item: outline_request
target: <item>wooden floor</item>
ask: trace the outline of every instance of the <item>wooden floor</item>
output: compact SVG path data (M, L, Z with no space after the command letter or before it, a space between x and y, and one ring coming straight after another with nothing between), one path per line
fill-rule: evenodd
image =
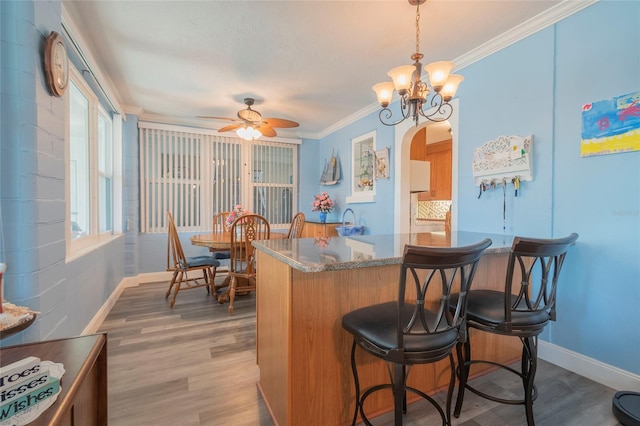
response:
M259 375L255 360L255 293L236 299L234 316L228 317L227 305L220 305L203 287L180 292L173 310L164 298L167 283L155 283L126 289L99 330L108 333L109 426L165 425L170 426L205 425L273 425L256 385ZM540 395L534 405L536 424L540 426L576 425L583 426L619 425L611 411L611 402L615 391L549 363L540 361L536 381ZM492 403L467 392L461 417L452 421L453 425L477 426L526 425L523 407ZM517 394L521 386L513 375L497 371L474 381L476 387L505 395ZM421 402L410 406L404 425L441 424L432 408ZM376 425L393 425L392 415L377 418ZM436 395L437 400L443 401L444 395Z

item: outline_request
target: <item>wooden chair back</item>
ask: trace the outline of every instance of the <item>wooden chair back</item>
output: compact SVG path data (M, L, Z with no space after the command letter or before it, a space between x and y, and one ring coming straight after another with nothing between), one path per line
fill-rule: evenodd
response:
M230 213L229 211L224 211L226 212L221 212L215 215L213 219L212 228L212 232L217 233L223 232L227 229L226 221Z
M171 212L167 212L168 230L168 238L167 261L167 270L172 271L181 266L187 264L185 255L182 247L174 220Z
M247 277L255 277L255 266L254 249L251 243L255 240L264 240L270 238L270 225L266 218L260 215L254 214L247 214L239 217L232 225L230 229L230 249L231 253L230 272L237 275L241 274Z
M229 273L231 280L229 291L229 314L233 314L233 304L236 292L237 291L243 294L256 290L256 270L253 241L260 240L265 240L270 238L270 225L267 219L260 215L256 214L248 214L239 217L234 221L230 229L230 256Z
M287 237L289 239L295 238L299 238L302 236L302 232L305 224L305 216L302 212L298 212L293 218L291 222Z
M167 291L164 298L168 300L173 288L173 296L170 303L170 307L173 308L179 291L184 288L189 288L206 287L208 294L214 286L214 282L217 265L219 267L219 262L210 256L203 256L187 258L184 253L172 213L167 211L168 244L167 253L167 271L174 271ZM188 276L190 272L200 273L202 276L195 275Z

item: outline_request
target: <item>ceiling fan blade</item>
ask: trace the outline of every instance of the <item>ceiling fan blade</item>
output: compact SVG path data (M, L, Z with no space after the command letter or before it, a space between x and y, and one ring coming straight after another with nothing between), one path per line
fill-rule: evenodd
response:
M244 126L244 124L232 124L223 127L218 130L218 132L225 132L234 130Z
M277 134L275 130L273 128L266 124L262 124L256 127L255 127L263 136L272 137L276 136Z
M244 121L237 118L220 117L214 116L197 116L197 118L214 119L219 120L223 120L237 122L242 122Z
M271 127L284 128L289 128L298 127L299 123L289 120L278 118L263 118L262 123L266 124Z

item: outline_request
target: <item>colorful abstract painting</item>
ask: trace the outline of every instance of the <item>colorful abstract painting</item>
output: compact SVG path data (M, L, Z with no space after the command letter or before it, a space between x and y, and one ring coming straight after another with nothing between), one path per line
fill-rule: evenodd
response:
M582 128L581 157L611 154L634 151L640 151L640 91L610 99L587 104L582 107Z

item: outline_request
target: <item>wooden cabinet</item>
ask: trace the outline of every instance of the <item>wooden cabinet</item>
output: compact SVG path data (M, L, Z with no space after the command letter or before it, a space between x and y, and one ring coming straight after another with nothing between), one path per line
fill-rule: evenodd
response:
M430 165L430 190L426 193L421 193L419 197L419 201L436 200L450 200L452 191L452 140L448 139L437 142L428 143L426 127L417 132L412 141L410 149L410 156L411 160L429 161Z
M38 357L43 361L50 361L63 364L65 372L60 381L61 390L54 404L43 412L38 418L29 424L30 426L45 425L93 425L106 426L108 421L107 400L107 337L105 333L85 336L33 343L3 348L1 350L0 365L5 366L30 356Z
M314 222L306 221L302 233L302 238L309 238L324 237L339 236L335 228L337 226L341 226L343 222L326 222L328 223Z
M449 140L426 145L426 152L425 159L430 162L430 191L432 199L439 200L450 200L452 191L452 142Z

